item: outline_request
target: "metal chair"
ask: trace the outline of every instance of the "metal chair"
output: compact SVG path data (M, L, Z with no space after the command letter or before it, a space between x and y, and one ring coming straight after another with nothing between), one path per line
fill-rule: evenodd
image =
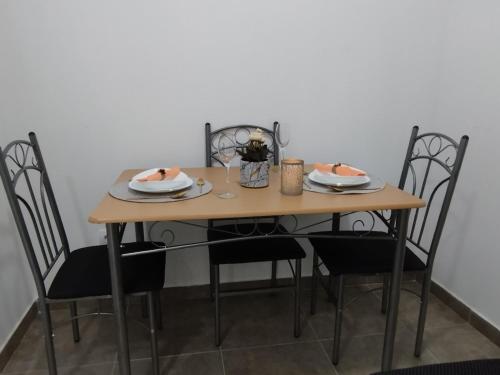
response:
M300 293L301 261L306 255L302 248L294 238L276 239L263 239L243 241L234 244L228 243L223 244L209 245L210 273L210 297L215 300L215 343L217 347L221 344L220 331L220 298L224 296L261 291L265 289L271 291L276 291L294 287L295 300L294 333L295 337L300 336ZM223 291L220 288L220 265L231 264L253 263L256 262L272 262L272 267L270 288ZM262 130L270 150L274 166L280 162L276 144L275 134L278 123L276 121L272 130L267 129L253 125L236 125L223 128L212 131L210 123L205 123L206 159L206 166L211 168L214 161L222 165L217 156L217 140L223 134L231 136L238 147L245 145L248 141L250 132L258 127ZM280 224L278 218L268 218L271 222L236 223L225 225L214 225L214 221L210 219L207 234L208 241L227 239L252 234L280 232L285 233L286 229ZM277 263L280 259L288 261L294 278L294 284L290 286L276 286ZM291 264L291 260L295 260L295 272Z
M385 372L379 372L371 375L496 375L500 374L500 359L484 359L480 360L475 360L459 362L435 364L403 369L398 369Z
M422 285L420 295L420 308L414 356L420 356L431 283L431 278L434 260L457 181L468 142L468 136L463 136L459 143L444 134L436 133L418 134L418 127L413 127L398 187L402 189L407 188L413 194L428 201L426 207L413 210L409 220L404 270L422 274ZM317 286L320 281L323 285L321 267L326 267L332 280L325 288L336 305L336 314L332 362L337 365L339 357L341 329L344 304L343 298L344 276L355 274L384 274L382 305L383 314L388 304L389 276L392 269L398 234L394 232L395 212L388 219L380 212L369 213L373 221L373 228L377 217L388 228L387 232L370 230L361 232L357 231L337 231L334 239L309 239L314 249L313 262L311 314L316 312ZM429 224L431 217L436 221L433 229ZM358 238L352 238L353 232L359 234ZM350 238L341 238L347 234Z
M77 315L77 301L84 299L99 299L111 298L111 285L107 246L91 246L71 251L46 168L35 133L31 132L28 140L13 141L0 151L0 174L15 221L34 279L38 296L38 310L43 326L49 373L53 375L57 374L56 359L54 349L52 324L49 304L68 301L74 341L78 342L80 338L78 319L88 315L98 315L102 313ZM156 303L159 291L163 288L165 273L165 253L125 258L122 261L124 292L129 295L146 296L147 300L153 364L153 372L159 375L156 328ZM154 248L153 244L146 242L121 244L123 253L140 251Z

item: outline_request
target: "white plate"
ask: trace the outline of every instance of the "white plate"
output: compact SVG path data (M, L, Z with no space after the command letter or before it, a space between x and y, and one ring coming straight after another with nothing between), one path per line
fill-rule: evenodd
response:
M184 173L180 172L174 179L158 181L151 181L141 182L136 180L144 178L158 171L159 168L154 168L142 172L134 176L129 183L129 188L140 192L151 193L160 193L173 192L188 188L193 184L193 180Z
M309 179L314 182L325 185L333 186L338 187L346 187L357 186L365 184L371 181L368 176L342 176L335 174L331 172L325 173L320 172L315 169L308 175Z

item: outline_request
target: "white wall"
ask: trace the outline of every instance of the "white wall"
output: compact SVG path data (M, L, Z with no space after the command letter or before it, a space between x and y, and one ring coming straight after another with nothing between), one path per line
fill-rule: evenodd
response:
M437 259L434 279L495 325L500 328L500 296L499 292L500 276L498 269L500 262L500 249L497 241L500 180L496 174L498 170L500 129L500 4L497 0L472 2L466 1L454 1L450 7L444 22L443 45L443 56L441 60L434 115L430 123L435 127L441 127L445 132L456 135L468 133L471 139L461 177Z
M447 129L445 101L454 76L443 66L456 53L452 46L442 44L454 42L461 20L455 26L450 19L458 7L449 1L387 0L380 1L328 0L186 1L182 0L138 2L108 1L33 1L5 0L0 3L0 143L26 135L30 129L38 133L72 246L76 247L97 242L97 227L86 222L88 215L121 170L133 167L146 167L176 163L184 167L203 165L203 125L207 120L218 126L242 122L270 125L275 119L292 127L292 137L289 152L311 162L319 160L343 160L359 165L391 181L396 181L411 125L422 124L425 129L446 130L455 137L472 126L464 122L462 129ZM168 285L182 285L207 283L206 251L200 249L168 256ZM237 280L263 276L268 271L258 266L233 269L225 274L226 279ZM437 275L467 302L469 289L456 289L440 259ZM9 238L14 247L13 226L9 224L0 234ZM478 222L471 221L464 223L483 234ZM447 248L451 248L455 231L449 228ZM16 251L2 243L2 252L10 254ZM487 316L500 323L499 310ZM490 311L483 300L478 311ZM11 296L17 293L10 289L0 293ZM0 330L0 343L6 337Z

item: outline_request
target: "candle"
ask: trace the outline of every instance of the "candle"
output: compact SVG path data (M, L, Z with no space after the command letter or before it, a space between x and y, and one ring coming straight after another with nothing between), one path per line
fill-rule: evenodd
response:
M302 194L303 190L303 183L304 161L299 159L288 158L282 160L281 169L281 193L285 195L298 195Z

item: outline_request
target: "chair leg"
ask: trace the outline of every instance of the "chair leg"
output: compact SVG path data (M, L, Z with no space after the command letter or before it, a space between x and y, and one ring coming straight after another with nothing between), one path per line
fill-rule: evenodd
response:
M317 251L314 251L313 258L312 274L311 283L311 301L310 312L312 316L316 313L317 303L317 295L318 279L319 275L318 264L318 256L316 252Z
M163 329L162 315L161 296L160 291L155 291L154 294L155 305L156 311L156 317L158 331Z
M430 290L431 282L431 276L429 272L426 272L423 279L420 300L420 309L419 314L415 348L414 354L416 357L420 357L422 349L423 338L426 319Z
M390 287L390 274L384 274L383 277L383 284L382 293L383 291L382 297L381 310L382 314L385 314L387 310L388 306L389 298L388 299Z
M220 265L214 265L214 288L215 310L215 344L218 348L221 342L220 335Z
M295 264L295 296L294 327L294 337L300 337L301 333L301 318L300 311L301 305L300 307L301 295L301 259L296 259Z
M141 310L142 318L146 319L148 316L148 310L147 297L145 296L141 296Z
M336 292L337 297L336 306L335 323L334 336L333 349L332 360L333 364L337 365L339 361L340 344L341 334L342 319L343 309L343 303L344 281L344 276L340 274L337 278L337 294Z
M275 287L277 284L277 261L274 260L275 261L272 261L271 279L271 287Z
M328 277L328 300L331 302L335 302L336 297L337 298L336 294L336 290L335 286L336 278L330 273Z
M57 369L53 338L52 324L49 305L39 300L39 313L42 323L44 334L48 366L49 374L52 375L57 375Z
M155 296L156 292L148 292L146 298L147 302L150 334L151 353L152 359L152 366L154 375L159 375L160 372L159 369L158 342L157 341L157 324L156 319L157 303L157 296Z
M77 312L77 303L72 301L69 305L70 310L70 314L72 326L73 340L76 343L80 341L79 325L78 320L76 317L78 313Z
M209 268L210 276L210 299L213 303L214 299L214 270L215 266L211 264L210 264Z

